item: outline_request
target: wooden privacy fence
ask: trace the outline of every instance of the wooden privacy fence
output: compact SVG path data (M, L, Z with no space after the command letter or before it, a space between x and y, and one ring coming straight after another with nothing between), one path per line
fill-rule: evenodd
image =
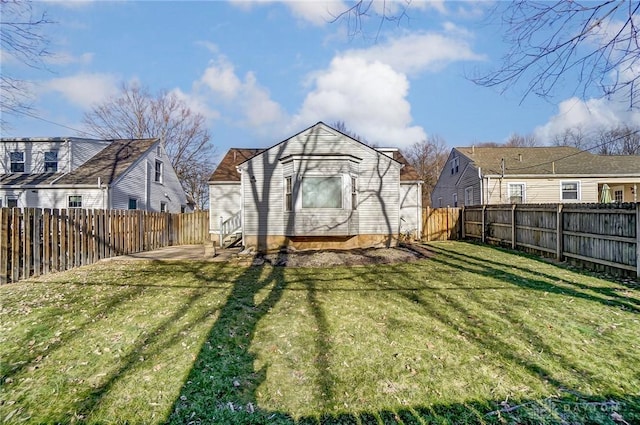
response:
M136 210L123 211L119 210L43 209L26 208L18 209L0 208L0 284L16 281L30 277L94 263L105 258L151 250L166 246L201 243L209 240L209 219L207 211L185 214L156 213Z
M422 239L426 241L451 240L455 240L460 238L461 230L461 208L433 208L427 207L423 208L422 219Z
M526 204L475 206L464 207L462 213L462 238L476 238L485 242L509 246L514 249L520 249L547 256L552 256L561 261L566 259L583 266L640 277L640 203L632 204Z

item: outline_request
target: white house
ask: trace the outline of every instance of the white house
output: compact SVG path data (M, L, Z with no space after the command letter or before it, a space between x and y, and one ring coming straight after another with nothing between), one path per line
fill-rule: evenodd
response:
M4 139L0 140L0 207L112 209L137 209L153 211L181 212L187 208L187 199L168 157L159 139L96 140L76 138L34 138Z
M321 122L267 149L230 149L210 178L210 231L222 240L235 233L245 246L262 251L290 247L297 249L318 248L346 248L396 244L401 235L419 239L421 233L421 182L415 170L408 164L397 149L381 149L370 147Z
M547 147L459 147L452 150L431 195L431 202L434 207L453 207L483 204L536 203L597 203L603 199L603 190L609 191L611 202L638 202L640 198L640 156L612 156L598 155L572 147Z

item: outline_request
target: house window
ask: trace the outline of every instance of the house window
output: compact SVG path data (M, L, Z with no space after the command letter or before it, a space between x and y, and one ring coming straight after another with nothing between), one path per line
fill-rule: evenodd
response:
M342 177L305 177L302 181L302 208L342 208Z
M453 207L458 207L458 198L457 193L454 193L452 196L453 203Z
M292 178L293 177L289 176L285 178L285 211L289 212L293 210L292 193Z
M438 199L438 207L441 208L443 207L443 199L444 198L440 197Z
M614 201L618 203L622 203L624 201L623 194L623 190L615 190L614 193Z
M466 206L473 205L474 201L473 200L473 187L468 187L466 188L465 189L465 198L464 205Z
M357 189L358 191L357 182L357 178L355 177L351 177L351 201L352 209L355 210L357 209Z
M181 205L181 213L185 213L186 211L186 207L185 205Z
M160 202L160 212L167 212L167 203L165 202Z
M155 160L155 170L154 181L160 183L164 182L163 181L163 165L162 161Z
M52 172L50 173L56 173L58 169L58 151L50 151L44 153L44 173Z
M10 169L11 173L21 173L25 172L25 165L24 152L10 152Z
M564 182L561 182L561 200L579 200L579 188L580 186L578 181L568 181Z
M134 198L129 198L128 205L128 209L131 210L137 210L138 208L138 200Z
M513 204L524 203L525 199L525 183L508 183L508 190L509 202Z
M451 173L452 175L458 173L459 169L459 157L456 157L452 159L451 164Z
M72 195L68 196L68 208L82 208L82 196L80 195Z
M8 197L7 200L7 208L17 208L18 206L18 198L16 197Z

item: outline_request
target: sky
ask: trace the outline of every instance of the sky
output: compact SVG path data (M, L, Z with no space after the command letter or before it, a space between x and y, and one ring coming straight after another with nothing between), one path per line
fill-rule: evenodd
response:
M382 1L376 1L356 32L353 21L333 18L352 3L340 1L232 1L50 1L34 3L34 12L45 12L52 23L44 30L50 42L44 68L30 68L2 54L2 71L31 82L32 116L3 116L10 124L1 137L49 137L78 136L85 128L81 117L93 106L117 94L122 84L139 84L152 92L171 91L204 116L219 158L231 147L269 147L321 121L331 125L341 120L350 131L379 146L403 148L437 134L449 147L466 146L486 142L504 142L513 134L533 134L545 145L566 128L579 126L587 130L597 125L640 125L640 111L630 111L625 103L589 95L577 97L568 84L561 84L550 98L522 97L527 85L519 84L504 91L478 86L469 79L497 68L509 47L503 38L504 30L493 12L493 2L433 1L413 1L401 21L381 23L379 16ZM386 0L389 15L395 15L404 2Z

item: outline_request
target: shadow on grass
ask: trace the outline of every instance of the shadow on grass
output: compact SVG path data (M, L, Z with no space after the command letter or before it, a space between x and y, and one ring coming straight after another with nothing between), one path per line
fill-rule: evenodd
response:
M260 266L247 268L235 281L225 304L188 376L167 420L167 424L417 424L434 423L457 424L498 424L505 423L538 424L583 423L587 417L593 423L616 424L621 417L629 423L640 421L640 398L637 394L625 395L584 395L573 391L539 364L520 357L507 338L497 337L489 325L472 319L473 312L446 293L452 290L468 290L465 286L429 287L418 285L382 287L376 285L359 291L394 291L414 303L419 303L430 316L487 351L495 352L510 364L515 364L537 379L546 382L557 396L544 399L492 400L489 393L487 399L460 403L419 406L406 406L390 409L335 413L327 413L324 407L329 406L339 397L333 389L333 379L330 370L332 348L328 342L330 330L318 293L333 290L319 285L332 283L328 280L319 282L316 278L295 280L297 288L288 287L295 281L284 275L286 268ZM319 371L315 384L320 395L318 415L293 417L287 412L260 409L258 405L258 388L266 380L267 366L255 371L255 356L249 351L259 321L274 308L288 290L307 291L306 299L318 334L311 349L316 352L314 367ZM525 337L541 350L558 356L563 367L573 370L589 379L589 374L547 346L534 331L520 327ZM485 270L468 269L474 273L493 275L498 272L505 285L495 289L509 289L515 277L502 270L493 270L483 261ZM457 323L452 316L442 313L442 305L469 320ZM458 268L458 258L441 258L437 260ZM550 284L541 281L526 289L547 288ZM433 290L439 295L433 298L416 292ZM405 272L404 281L409 284L416 276ZM388 267L387 272L403 273L400 268ZM482 304L482 295L475 295L473 301ZM440 255L448 254L446 250L439 250Z
M502 280L507 283L535 290L570 296L600 303L607 306L615 306L636 313L640 313L640 307L633 304L640 304L640 300L622 295L613 287L603 287L585 284L560 278L555 275L549 275L539 271L510 264L504 264L487 259L467 254L462 254L454 250L439 246L430 245L429 249L437 254L432 260L462 271L495 278ZM487 249L493 249L505 254L503 250L493 247L483 247ZM544 264L560 268L560 266L549 263ZM526 257L535 261L540 261L539 259ZM520 273L515 273L509 270L516 270ZM527 274L532 277L522 277Z

